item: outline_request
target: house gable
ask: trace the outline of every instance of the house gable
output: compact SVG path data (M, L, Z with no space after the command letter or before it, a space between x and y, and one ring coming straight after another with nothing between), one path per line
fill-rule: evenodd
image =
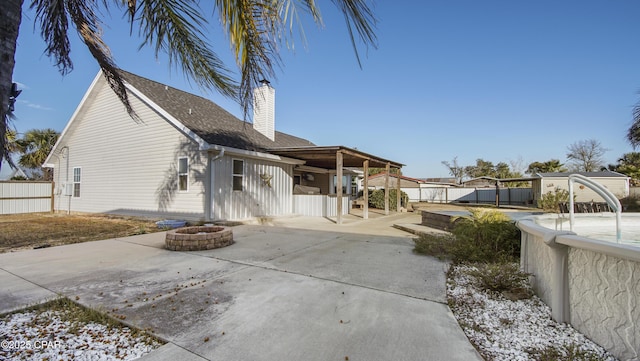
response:
M112 213L146 215L177 214L189 219L202 219L207 210L203 198L208 186L208 153L202 150L197 139L177 128L162 115L134 94L128 98L141 121L133 121L104 79L101 75L92 84L49 157L47 162L55 168L55 181L57 186L56 209L96 213ZM183 157L188 157L187 191L179 192L179 160ZM82 174L79 195L68 195L71 185L75 186L73 168L82 168Z

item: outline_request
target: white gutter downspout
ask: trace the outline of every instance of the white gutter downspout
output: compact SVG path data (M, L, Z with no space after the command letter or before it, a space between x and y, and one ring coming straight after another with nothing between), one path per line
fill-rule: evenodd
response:
M210 193L209 197L210 201L209 210L209 221L213 221L214 216L215 192L214 181L215 177L214 170L214 162L221 158L225 155L225 148L221 148L218 154L214 157L210 158L210 175L211 179L210 184Z

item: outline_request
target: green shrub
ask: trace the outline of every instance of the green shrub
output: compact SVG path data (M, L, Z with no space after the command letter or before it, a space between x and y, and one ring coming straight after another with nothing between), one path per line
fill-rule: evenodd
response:
M520 231L510 219L500 211L492 210L473 209L469 217L457 217L454 221L452 234L445 233L441 234L435 233L422 235L414 240L415 244L414 252L432 256L442 259L449 259L455 263L472 262L490 263L501 262L513 262L520 258Z
M543 211L560 213L559 204L562 203L567 203L569 200L569 191L556 187L554 191L550 191L545 194L544 193L539 201L538 199L538 208L542 208Z
M454 226L452 232L456 239L451 248L452 260L456 262L493 262L500 261L511 262L519 259L520 249L520 232L511 219L502 212L494 210L470 209L471 215L454 219Z
M384 188L379 190L374 190L369 196L369 206L373 208L381 209L385 209L385 192ZM396 200L396 189L389 189L389 210L396 210L397 201ZM408 203L408 195L404 192L401 191L401 206L406 207Z
M449 259L450 257L452 244L455 242L455 237L449 233L429 233L425 234L421 234L419 238L414 239L415 244L414 251L415 253L427 255L439 258L440 259Z

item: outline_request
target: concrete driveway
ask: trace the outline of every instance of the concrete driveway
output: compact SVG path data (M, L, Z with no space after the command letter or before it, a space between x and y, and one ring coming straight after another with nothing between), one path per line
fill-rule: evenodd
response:
M234 227L235 245L222 249L198 252L171 252L163 249L164 233L159 233L5 254L0 254L0 313L21 308L63 294L85 305L125 317L125 322L149 330L169 343L143 358L143 360L464 360L482 360L463 333L446 304L445 293L445 264L435 259L413 254L412 235L391 227L393 223L419 223L419 215L399 214L366 220L350 217L340 226L326 219L298 217L275 220L275 226L249 225Z

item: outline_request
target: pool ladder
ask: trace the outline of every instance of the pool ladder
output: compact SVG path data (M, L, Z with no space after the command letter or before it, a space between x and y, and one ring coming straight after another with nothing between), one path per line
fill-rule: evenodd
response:
M616 214L616 240L619 244L621 240L621 215L622 207L620 202L614 194L601 184L585 176L578 174L572 174L568 176L569 194L569 203L570 225L570 230L573 231L574 217L574 194L573 187L574 183L579 183L590 188L602 197Z

